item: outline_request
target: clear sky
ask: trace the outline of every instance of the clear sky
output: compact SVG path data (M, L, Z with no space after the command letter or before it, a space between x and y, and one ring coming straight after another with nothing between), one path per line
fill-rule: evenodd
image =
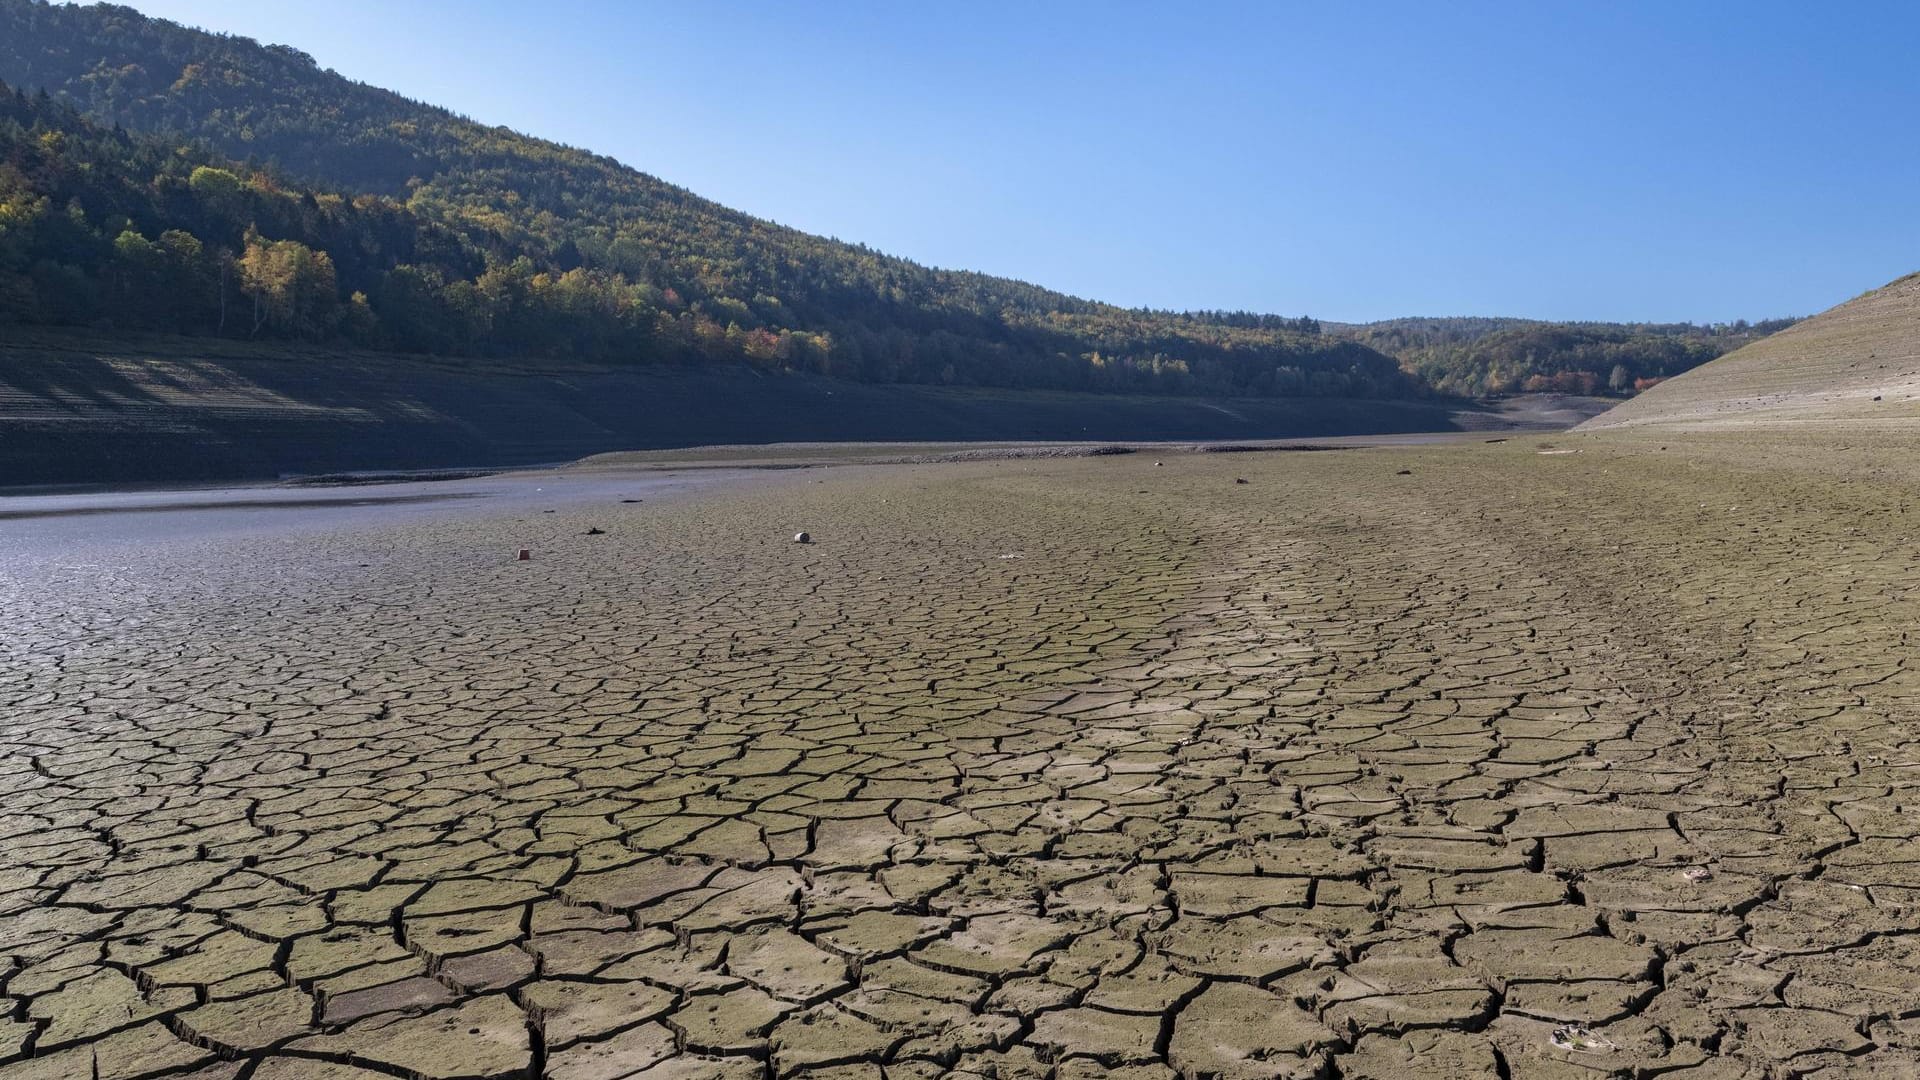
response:
M1739 2L1224 4L816 2L714 3L559 0L536 4L453 0L131 0L148 13L307 50L323 67L491 122L594 150L755 215L936 265L1000 273L1123 305L1245 309L1345 320L1428 314L1711 321L1811 313L1920 267L1920 5Z

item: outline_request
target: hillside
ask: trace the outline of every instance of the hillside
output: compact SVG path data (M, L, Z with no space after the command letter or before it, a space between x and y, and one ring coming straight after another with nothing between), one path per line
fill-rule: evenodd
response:
M447 355L538 356L630 362L749 362L858 380L1059 389L1300 397L1411 397L1425 389L1391 358L1354 342L1321 337L1310 320L1124 310L1004 278L935 269L749 217L603 157L478 123L323 70L296 49L197 31L115 6L54 7L35 0L0 0L0 79L14 86L0 158L0 198L14 224L0 257L0 311L16 321L320 341ZM116 300L115 289L149 298L184 285L194 309L157 312ZM104 125L96 129L60 107L69 104Z
M433 354L702 363L739 361L868 381L1134 392L1374 398L1540 392L1625 394L1715 357L1789 321L1728 325L1565 323L1483 318L1401 319L1355 326L1244 312L1119 309L1010 279L932 268L746 216L607 158L490 126L325 71L298 49L194 30L117 6L52 6L37 0L0 0L0 79L21 89L0 107L0 203L11 233L0 245L0 321L320 342Z
M1920 274L1913 273L1664 383L1581 425L1582 430L1652 426L1704 429L1787 423L1920 420Z
M1523 404L1532 424L1573 421L1595 393L1628 394L1784 325L1546 323L1513 319L1405 319L1357 326L1250 312L1126 310L1014 280L928 267L742 214L605 157L491 126L339 76L296 49L191 29L120 7L0 0L0 463L11 483L208 479L334 470L521 464L610 450L720 442L853 439L1242 439L1463 429L1513 422L1463 408L1462 395L1559 394L1574 409Z

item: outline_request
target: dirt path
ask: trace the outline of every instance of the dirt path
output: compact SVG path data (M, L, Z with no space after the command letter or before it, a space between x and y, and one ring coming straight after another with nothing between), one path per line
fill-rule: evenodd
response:
M0 993L0 1078L186 1075L213 1078L760 1076L1241 1077L1909 1076L1916 1070L1920 846L1911 809L1920 690L1908 638L1920 608L1910 447L1793 448L1757 463L1749 443L1526 438L1495 446L1017 461L807 471L739 493L655 505L579 505L195 540L0 582L10 633L0 647Z

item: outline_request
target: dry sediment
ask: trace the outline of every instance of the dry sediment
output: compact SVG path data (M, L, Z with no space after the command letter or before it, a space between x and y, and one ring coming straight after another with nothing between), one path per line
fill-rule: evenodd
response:
M1909 1076L1920 1066L1913 988L1920 985L1920 819L1912 814L1920 684L1908 639L1919 612L1911 447L1644 441L1576 436L1481 446L1317 454L1092 458L834 470L690 502L436 521L55 558L0 580L8 631L0 677L0 1080L82 1076L305 1080L386 1077L1258 1077Z

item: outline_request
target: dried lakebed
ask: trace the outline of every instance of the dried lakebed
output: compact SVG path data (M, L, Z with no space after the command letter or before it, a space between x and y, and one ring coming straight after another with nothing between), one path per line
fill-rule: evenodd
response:
M290 529L172 530L149 544L115 542L118 516L89 517L53 551L8 556L0 650L0 1077L312 1080L389 1077L1284 1077L1911 1076L1920 1065L1920 832L1914 446L1853 436L1779 442L1525 436L1503 444L1314 454L1129 456L809 470L669 500L455 501Z

